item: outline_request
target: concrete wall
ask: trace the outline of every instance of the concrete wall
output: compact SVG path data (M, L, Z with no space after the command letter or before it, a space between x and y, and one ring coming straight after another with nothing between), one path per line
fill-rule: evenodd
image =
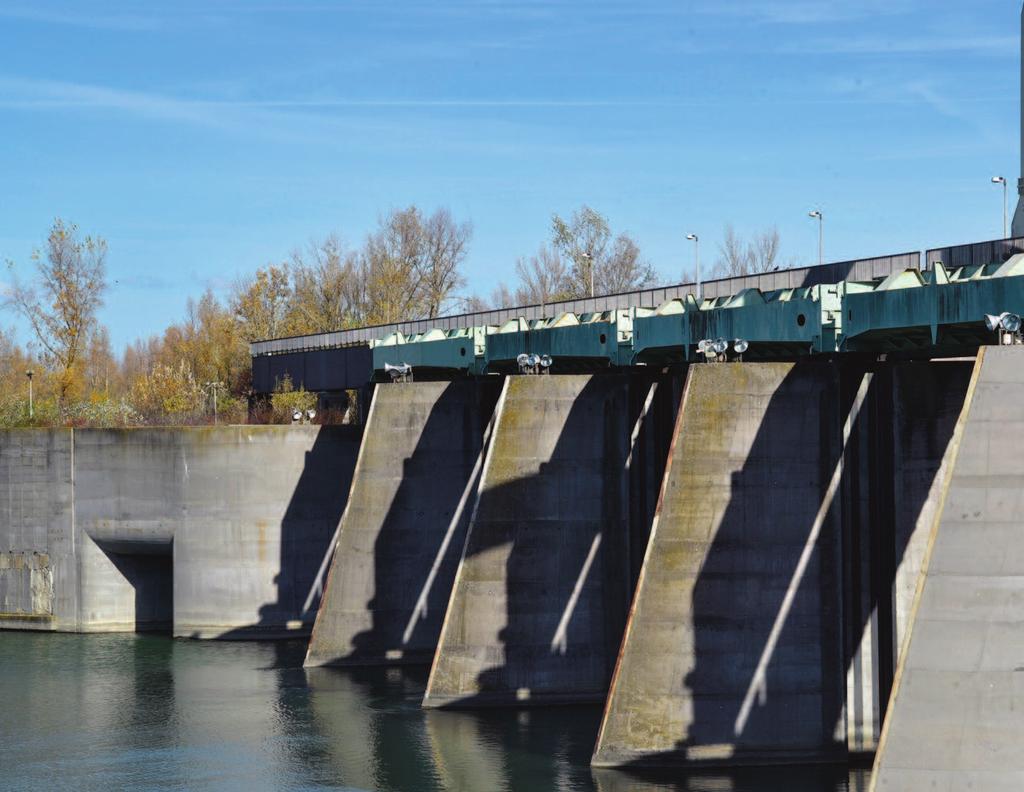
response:
M496 411L496 423L470 528L424 700L424 706L462 706L601 699L605 694L628 603L628 448L632 425L626 379L614 376L509 377Z
M763 364L691 366L655 522L595 751L595 766L643 763L773 761L828 757L842 752L843 738L835 733L843 702L839 485L841 400L835 368L825 364Z
M901 659L887 719L876 758L873 788L879 790L936 789L1018 790L1024 782L1024 754L1020 750L1024 689L1020 681L1024 640L1024 556L1020 524L1024 461L1024 348L991 348L983 350L954 442L955 451L942 502L931 529L909 623L907 647Z
M310 644L306 665L369 664L392 662L429 663L433 657L452 585L461 554L483 462L483 441L500 383L424 382L378 386L369 412L366 430L327 585Z
M72 498L72 433L67 430L48 432L0 431L0 627L51 629L58 624L74 627L78 625L77 568L75 561Z
M124 430L19 430L0 435L0 626L30 626L69 631L150 629L174 624L175 634L199 637L241 637L309 630L319 599L318 574L343 511L359 442L359 430L348 427L222 427ZM46 596L25 594L39 589L44 566L50 568L53 584L51 613L32 612L46 609Z

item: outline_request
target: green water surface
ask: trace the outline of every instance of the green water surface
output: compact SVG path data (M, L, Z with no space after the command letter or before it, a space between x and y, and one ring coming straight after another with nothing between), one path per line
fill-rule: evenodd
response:
M831 792L866 789L866 775L839 768L751 770L739 775L718 774L643 778L612 771L591 771L589 762L600 717L598 706L473 713L425 711L419 708L428 669L302 669L305 642L256 643L187 641L147 635L76 635L0 632L0 790L212 789L235 790L540 790L621 792L667 790Z

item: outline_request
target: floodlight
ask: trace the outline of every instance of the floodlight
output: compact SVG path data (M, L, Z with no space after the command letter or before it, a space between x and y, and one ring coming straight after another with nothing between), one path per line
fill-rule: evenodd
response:
M540 359L540 366L543 368L548 368L552 366L553 361L550 355L543 355Z
M293 411L292 420L294 424L300 422L302 418L302 413L298 410Z
M1000 318L1003 329L1014 334L1020 331L1022 323L1021 317L1019 315L1011 313L1004 313Z
M718 338L713 343L713 348L716 354L725 354L728 350L729 345L727 340L723 338Z
M733 342L733 347L735 351L739 354L743 354L749 347L749 342L743 339L735 339Z
M315 409L307 409L305 415L308 421L313 421L317 414Z
M393 381L404 381L412 374L412 366L404 362L396 365L385 363L384 369L385 373L389 375Z
M995 331L1000 327L1001 321L1001 316L991 315L987 314L985 317L985 321L987 329L991 331Z

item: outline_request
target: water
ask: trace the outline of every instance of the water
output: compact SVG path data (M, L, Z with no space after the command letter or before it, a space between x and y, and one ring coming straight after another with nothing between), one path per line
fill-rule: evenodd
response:
M612 771L591 771L588 765L600 717L598 706L475 713L424 711L419 706L426 681L426 669L376 669L370 670L302 669L305 642L243 643L181 641L157 636L0 633L0 790L212 789L216 790L325 789L382 790L582 791L733 790L740 792L842 792L866 789L866 775L839 769L752 771L739 776L721 774L643 778Z

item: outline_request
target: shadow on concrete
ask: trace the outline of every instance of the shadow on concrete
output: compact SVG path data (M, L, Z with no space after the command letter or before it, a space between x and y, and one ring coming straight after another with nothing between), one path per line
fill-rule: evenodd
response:
M631 770L592 769L593 779L598 792L867 792L870 779L870 768L851 768L833 765L795 765L782 767L759 767L695 771L668 770L651 768Z
M413 416L392 414L394 403L386 414L379 405L369 430L379 433L363 462L361 481L339 539L339 553L348 553L343 566L332 566L331 580L310 649L310 660L317 665L429 664L433 658L471 514L475 489L474 469L482 460L483 437L500 390L500 381L448 383L431 406L411 454L404 458L400 449L388 449L389 438L416 430ZM345 613L357 603L351 601L362 585L373 594L364 607L370 619L370 629L356 631L364 613ZM401 466L400 482L391 499L386 499L387 485L375 488L376 477L394 475L397 471L386 468L388 454ZM378 385L378 397L395 397L419 385ZM373 537L372 553L362 546Z
M625 767L739 764L784 757L791 761L847 758L844 710L848 675L863 635L877 613L875 695L882 716L891 686L896 648L893 638L893 582L915 524L925 504L937 467L917 469L914 487L900 489L898 514L894 463L916 443L924 458L940 460L953 432L958 410L949 411L937 388L965 392L971 364L935 373L898 406L904 417L899 435L894 430L892 366L860 362L842 365L837 388L812 392L801 365L794 369L771 397L742 468L732 474L730 499L699 572L692 594L692 643L680 651L692 654L694 666L680 683L692 696L692 719L688 732L673 751L643 756ZM792 470L779 470L779 449L801 444L819 450L814 473L797 460ZM814 499L794 498L788 488L778 486L778 476L801 476L820 492ZM841 458L843 425L849 418L852 427L838 489L830 500L828 487ZM732 758L700 758L700 747L734 745ZM857 415L850 415L863 377L874 372ZM813 530L820 509L827 514L815 539ZM752 549L762 541L767 549L759 559Z
M500 423L528 432L559 431L557 443L535 473L483 489L464 550L463 567L475 612L461 612L465 632L480 636L501 624L496 643L454 646L455 654L468 650L479 658L500 655L503 661L477 672L475 693L449 695L442 684L428 696L428 706L444 709L603 701L619 648L631 593L643 556L671 434L674 398L673 375L640 372L627 376L612 373L593 375L579 391L560 424L555 410L550 417L548 399L567 398L554 389L530 399L506 400ZM526 462L536 450L532 445L510 451L492 448L492 467ZM631 449L631 436L655 383L648 409ZM500 587L501 594L491 599L481 590L489 586ZM593 464L601 465L599 477L593 477ZM439 654L434 671L445 661Z
M325 572L333 549L332 544L348 498L362 427L358 426L321 426L312 446L305 454L304 465L280 525L280 544L278 570L273 580L277 590L277 599L259 606L259 618L255 623L231 630L216 636L222 639L269 639L290 638L310 632L319 605L323 587L321 569Z
M498 396L497 383L450 383L432 408L412 456L402 461L402 478L373 546L374 596L366 605L372 616L372 628L352 637L352 650L344 659L349 663L384 662L388 651L402 652L396 659L415 664L429 664L433 658L472 511L473 491L469 495L456 525L452 525L481 452L483 435ZM417 614L417 604L423 595L425 608ZM467 395L476 405L466 410ZM454 469L464 475L444 475Z
M170 633L173 627L173 563L170 547L164 552L138 553L126 553L103 550L113 565L134 590L135 633L149 632Z

